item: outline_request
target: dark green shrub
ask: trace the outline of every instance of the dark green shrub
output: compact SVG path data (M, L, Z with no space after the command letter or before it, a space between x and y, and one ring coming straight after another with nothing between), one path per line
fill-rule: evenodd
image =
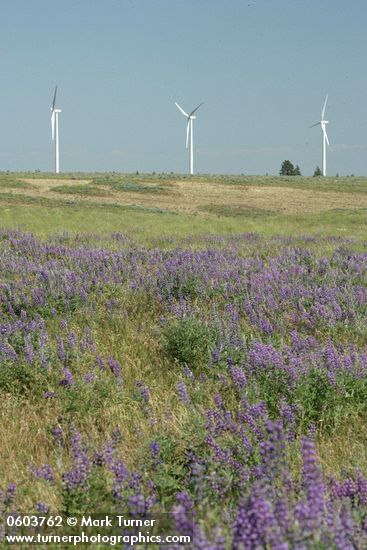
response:
M93 466L88 476L86 487L70 489L65 485L62 490L62 498L61 509L63 513L67 515L74 514L84 514L91 510L96 514L105 512L109 512L112 508L113 504L111 500L110 483L105 471L101 468L97 466Z
M299 419L304 428L313 423L321 429L325 431L333 430L342 423L344 423L349 414L358 414L365 418L367 417L367 379L359 379L348 373L341 373L336 378L335 384L331 384L326 370L317 369L313 369L302 379L298 383L294 391L293 398L294 402L299 406Z
M169 358L177 361L182 364L186 364L193 368L199 368L207 365L210 357L210 353L215 339L215 332L201 321L194 318L183 318L176 321L165 329L163 336L164 340L163 348L165 353Z
M23 394L31 391L34 393L42 393L47 387L46 383L47 373L38 368L19 361L13 362L4 360L0 362L0 391L15 394Z

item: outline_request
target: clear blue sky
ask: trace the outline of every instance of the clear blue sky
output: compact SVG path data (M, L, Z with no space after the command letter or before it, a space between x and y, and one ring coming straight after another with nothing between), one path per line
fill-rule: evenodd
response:
M195 170L202 173L276 174L284 158L300 165L303 175L312 174L316 166L321 164L321 129L307 127L319 120L325 94L330 93L326 117L329 121L328 173L367 175L367 0L0 0L0 170L53 170L53 158L49 110L55 84L59 86L61 171L187 172L188 162L185 146L185 119L173 104L176 100L187 111L204 101L194 125Z

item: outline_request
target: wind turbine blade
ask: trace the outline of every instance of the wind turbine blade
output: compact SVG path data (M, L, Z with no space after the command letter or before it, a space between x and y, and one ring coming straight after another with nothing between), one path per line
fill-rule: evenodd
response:
M318 122L316 123L311 126L308 127L311 128L321 124L321 122Z
M203 102L197 106L190 114L189 116L191 117L203 104Z
M55 135L55 111L52 111L51 120L52 136L52 141L54 141Z
M180 111L181 111L184 116L189 117L189 115L178 105L179 104L175 102L175 104Z
M325 119L324 118L326 106L328 98L328 94L327 93L323 107L321 116L321 120Z
M190 119L189 119L187 124L186 133L186 148L188 148L189 141L190 127Z
M52 110L54 110L56 101L57 86L56 84L55 88L53 100L52 106Z

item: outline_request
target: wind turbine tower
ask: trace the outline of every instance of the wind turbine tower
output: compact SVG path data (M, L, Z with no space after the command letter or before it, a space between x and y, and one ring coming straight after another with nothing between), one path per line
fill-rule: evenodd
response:
M315 124L310 127L314 127L318 125L321 125L322 133L322 175L326 177L326 145L330 145L329 142L326 130L326 126L328 122L325 118L325 111L328 98L327 94L325 100L322 110L321 116L321 120Z
M192 176L194 172L193 159L193 120L197 117L193 115L200 107L203 103L199 105L188 115L176 102L175 104L176 106L187 119L186 138L186 148L190 147L189 148L189 172Z
M52 137L52 141L55 141L55 173L58 174L60 170L59 167L59 138L58 119L58 115L63 111L55 107L56 103L57 85L55 88L53 99L52 107L50 108L51 112L51 121Z

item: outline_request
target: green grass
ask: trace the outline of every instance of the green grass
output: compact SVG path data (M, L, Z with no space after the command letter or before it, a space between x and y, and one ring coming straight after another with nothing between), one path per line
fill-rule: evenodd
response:
M268 215L275 216L277 215L275 213L265 209L240 206L235 207L231 206L205 205L200 209L204 212L208 212L215 215L219 217L231 217L235 218L239 217L256 218L270 216Z
M90 183L82 184L62 185L51 188L58 193L75 194L89 196L112 196L108 190L102 188L101 186L105 186L114 191L123 192L152 193L166 193L170 190L167 186L146 184L132 181L113 181L101 179L95 179L91 185Z
M128 183L117 182L110 184L110 188L117 191L133 192L144 193L166 193L167 189L162 186L158 186L146 185L132 182Z
M111 196L111 193L106 190L93 185L85 184L79 184L74 185L63 185L57 186L52 188L52 191L63 194L69 194L76 195L102 197Z
M30 189L34 187L31 183L23 181L20 181L12 177L6 177L2 176L4 177L0 177L0 189Z
M351 236L361 238L366 237L367 217L367 210L335 210L314 214L292 215L263 213L260 211L244 213L225 209L215 216L180 214L173 212L138 206L131 206L87 204L77 201L28 197L0 193L0 212L1 226L6 228L13 227L32 232L43 237L59 232L66 231L72 233L92 232L109 233L116 231L123 232L146 243L151 239L170 235L178 237L194 235L250 232L257 232L265 236L278 235L320 235Z
M367 177L315 177L293 176L203 176L199 176L209 181L229 185L276 187L281 187L297 189L306 189L329 192L333 191L345 193L358 193L367 194Z
M95 185L102 185L109 186L111 190L122 192L152 193L165 193L169 192L169 188L163 185L149 184L144 183L139 181L125 181L125 178L119 179L114 178L111 182L110 178L106 180L98 178L93 180Z

